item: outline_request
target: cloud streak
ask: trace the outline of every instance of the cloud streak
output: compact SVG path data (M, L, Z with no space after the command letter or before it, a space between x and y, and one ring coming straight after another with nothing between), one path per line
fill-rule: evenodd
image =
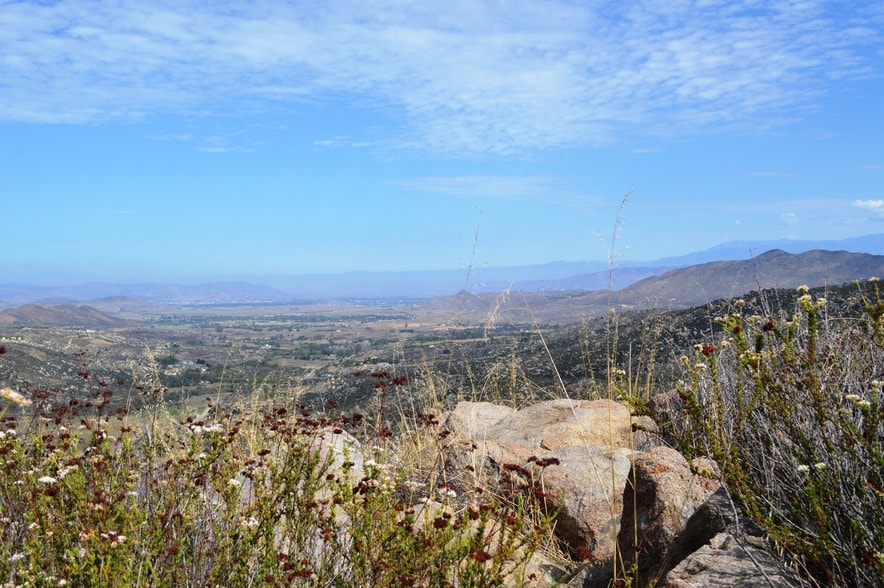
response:
M432 176L406 179L397 181L395 185L406 190L458 198L515 201L572 206L591 204L596 201L591 197L563 188L561 181L556 178L543 176L477 176Z
M864 4L806 1L737 2L649 0L639 2L539 3L527 0L509 3L505 11L490 2L459 1L442 10L425 3L382 0L355 3L335 0L307 6L259 0L242 6L225 2L162 2L69 0L51 3L0 2L0 120L39 123L91 123L112 120L135 120L160 114L191 115L278 109L281 103L302 111L303 106L343 96L358 107L380 112L396 123L383 131L388 149L414 148L447 155L496 156L547 148L602 145L632 135L680 136L715 129L756 129L774 126L817 108L822 87L832 80L873 76L874 51L880 50L883 13ZM357 139L378 142L379 136Z
M884 217L884 200L878 199L872 199L868 200L856 200L852 203L854 207L861 208L869 211L880 216Z

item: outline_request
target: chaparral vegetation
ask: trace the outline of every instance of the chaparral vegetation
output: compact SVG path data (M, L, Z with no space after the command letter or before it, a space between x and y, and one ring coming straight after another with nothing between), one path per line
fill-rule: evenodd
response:
M3 390L0 408L0 578L14 586L532 586L574 583L592 564L585 551L569 549L557 534L559 509L523 465L505 464L492 473L477 471L470 485L451 474L452 445L445 415L460 400L488 401L521 409L546 398L610 399L658 422L664 441L689 458L712 458L716 477L741 512L764 532L774 559L798 581L811 586L870 586L884 583L884 303L875 279L836 288L761 292L688 310L611 311L572 326L519 325L466 313L447 323L419 315L412 306L296 316L242 309L182 311L112 330L4 328L0 359ZM654 584L614 558L610 581L619 586ZM558 459L531 457L532 472L558 466ZM663 412L653 398L668 393L676 406ZM148 350L136 358L133 348L148 341Z

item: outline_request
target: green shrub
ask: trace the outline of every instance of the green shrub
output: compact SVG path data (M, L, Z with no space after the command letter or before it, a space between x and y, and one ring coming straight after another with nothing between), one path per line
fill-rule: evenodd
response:
M718 345L697 345L695 358L682 357L686 378L680 390L690 424L682 440L686 453L712 455L720 464L724 481L749 515L768 532L787 557L813 581L830 586L884 585L884 420L882 416L882 381L884 377L884 308L876 279L861 288L862 312L855 318L828 317L825 298L813 298L803 286L793 315L776 321L773 317L744 316L741 301L737 303L737 312L717 318L725 337Z

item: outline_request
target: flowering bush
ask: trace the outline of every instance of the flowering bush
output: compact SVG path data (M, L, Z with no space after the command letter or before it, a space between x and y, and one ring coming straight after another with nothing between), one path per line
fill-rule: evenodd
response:
M719 345L698 345L695 358L682 357L686 380L679 390L691 424L681 439L688 453L712 455L720 464L725 482L746 511L808 576L825 585L884 585L884 431L882 383L884 376L884 307L876 279L861 288L864 314L858 319L828 317L825 298L812 298L807 287L800 288L796 311L784 318L745 316L739 300L735 312L716 319L725 334Z
M0 418L0 576L13 585L58 586L486 586L517 585L526 580L525 565L550 524L528 516L524 507L487 494L460 495L442 483L420 479L420 471L393 467L397 456L386 429L380 428L374 437L381 444L367 453L343 428L359 426L361 419L350 415L313 416L302 406L267 405L252 412L221 409L210 402L204 417L170 420L158 413L138 418L121 411L108 418L101 407L74 411L75 401L26 414L25 396L3 390L3 397L20 405ZM422 436L438 435L438 420L425 418Z

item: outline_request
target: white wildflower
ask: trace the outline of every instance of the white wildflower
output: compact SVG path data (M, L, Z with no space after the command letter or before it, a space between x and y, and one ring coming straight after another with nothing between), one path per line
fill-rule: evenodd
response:
M256 528L259 524L258 520L255 516L251 516L246 519L242 519L242 525L247 528L251 529Z
M820 307L825 306L827 302L826 298L822 297L821 297L817 299L817 305Z
M17 553L13 555L8 559L9 564L10 563L15 563L24 559L25 559L26 555L23 553Z
M27 528L29 530L33 530L37 528L38 528L39 525L35 522L33 522L29 524Z
M809 287L806 285L801 285L796 289L799 293L803 294L807 294L809 291Z
M243 483L239 480L234 478L228 481L228 485L229 485L235 488L239 488L242 484Z
M802 304L807 303L811 303L812 301L812 297L808 294L804 294L798 299L798 303Z
M364 462L364 466L367 467L374 467L378 466L378 464L374 459L369 459Z
M36 480L40 483L45 484L55 484L57 483L57 479L51 476L42 476Z
M870 277L868 281L872 283L877 283L879 280L879 278L877 277Z
M813 465L814 468L819 471L826 469L827 466L828 465L822 462L818 462Z
M73 464L73 465L62 468L58 471L58 478L63 479L71 472L79 469L78 464Z
M800 473L805 473L809 471L810 467L810 466L803 464L801 464L797 466L797 471Z
M861 408L869 408L871 405L870 401L861 399L859 395L854 394L850 394L845 396L845 400L846 399L852 402L857 406Z

